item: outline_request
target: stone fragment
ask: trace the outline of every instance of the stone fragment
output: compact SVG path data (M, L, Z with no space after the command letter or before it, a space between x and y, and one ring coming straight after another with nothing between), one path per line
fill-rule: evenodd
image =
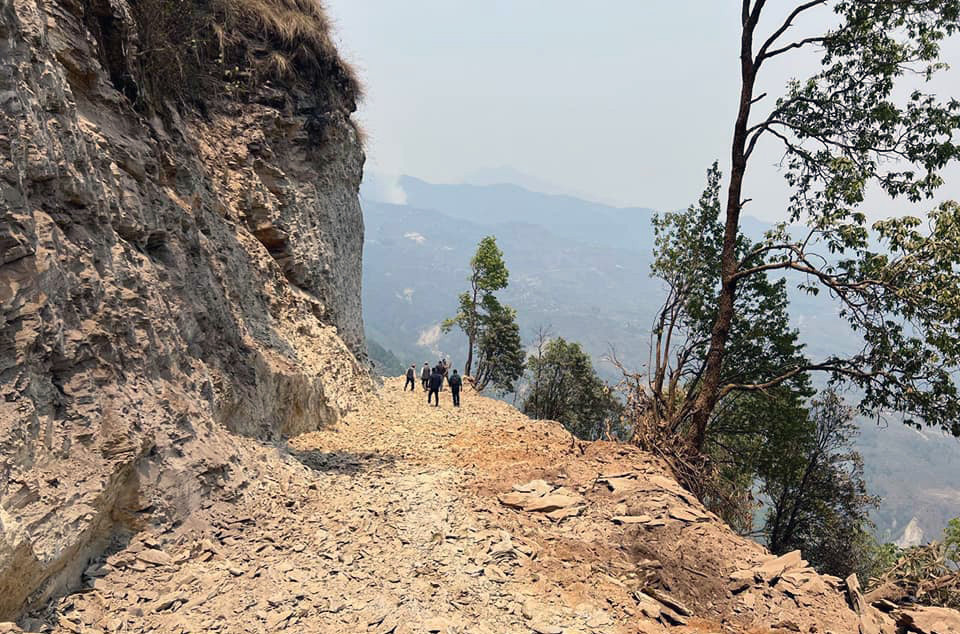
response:
M613 522L619 524L647 524L653 521L653 517L649 515L636 515L635 516L625 515L614 516L612 519Z
M897 625L911 632L917 632L921 634L960 634L960 612L946 608L934 607L917 607L909 610L902 610L895 613Z
M504 505L512 508L523 509L526 504L531 500L531 495L528 493L518 493L514 492L504 494L499 497L499 501Z
M795 550L770 560L764 563L754 570L763 581L771 582L780 577L786 570L799 565L802 559L800 550Z
M641 486L637 479L636 473L631 472L627 473L601 476L597 481L607 486L608 490L615 494L624 494L637 489Z
M293 611L289 609L285 609L280 611L268 614L266 621L266 626L268 631L273 631L277 629L282 629L287 626L287 622L293 615Z
M150 548L142 551L137 554L136 557L139 561L156 566L163 566L172 565L173 562L171 557L161 550Z
M445 634L450 630L453 625L451 621L443 617L434 617L423 623L423 628L426 632L433 633L440 633Z
M732 593L737 594L749 588L755 583L757 576L753 570L740 570L734 572L729 575L730 582L728 587Z
M563 634L563 628L553 625L537 621L537 622L530 622L530 629L538 634Z
M527 512L549 512L565 508L570 507L580 502L580 498L561 494L553 494L531 500L522 508Z
M530 494L539 497L543 496L551 492L552 488L548 483L543 480L534 480L527 483L513 486L513 490L520 493Z
M613 623L607 612L598 612L587 620L587 626L595 629L604 627Z
M189 597L188 593L181 591L176 591L167 594L157 599L152 608L154 612L160 612L170 608L178 602L185 603Z
M655 588L645 588L642 592L674 611L683 616L692 616L692 612L681 602L665 592Z
M845 579L846 586L850 603L856 613L862 615L867 612L868 606L860 588L859 580L855 574L852 574Z
M687 508L677 506L670 509L668 513L671 518L686 522L696 522L706 518L701 515L694 512Z
M688 622L684 616L668 608L663 608L661 612L661 619L671 625L678 626L686 625Z
M564 508L549 512L545 515L550 519L558 521L579 515L583 509L581 505L572 507Z
M500 583L507 582L508 578L498 566L490 564L484 568L484 576L495 582Z
M849 602L853 609L860 616L860 634L883 634L883 618L880 612L868 604L861 591L858 578L855 574L852 574L845 579Z

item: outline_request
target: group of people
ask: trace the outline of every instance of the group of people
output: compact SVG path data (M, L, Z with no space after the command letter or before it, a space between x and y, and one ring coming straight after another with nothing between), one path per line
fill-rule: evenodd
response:
M460 392L462 385L462 380L456 369L451 370L451 364L444 358L437 365L432 368L425 362L421 371L420 376L423 390L428 393L428 406L432 401L435 406L439 406L439 393L442 389L445 380L450 388L454 407L460 407ZM416 366L412 363L406 373L406 380L404 391L409 387L411 391L415 391Z

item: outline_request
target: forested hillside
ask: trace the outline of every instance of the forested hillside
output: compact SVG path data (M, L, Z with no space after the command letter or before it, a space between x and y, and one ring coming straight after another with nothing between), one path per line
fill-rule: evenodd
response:
M631 368L641 369L648 359L651 323L665 295L660 283L649 276L653 245L650 209L617 208L569 197L532 192L515 185L436 185L405 176L398 182L406 196L406 205L379 202L375 188L367 188L362 202L366 227L364 259L364 317L370 339L395 354L403 365L446 357L462 365L463 337L457 332L442 334L438 324L454 313L456 297L468 273L468 261L476 242L484 235L495 234L513 276L503 295L506 303L516 308L524 342L531 345L538 326L549 326L553 334L583 343L602 378L615 383L621 374L603 359L612 351ZM861 435L858 442L871 492L885 500L874 515L880 539L896 540L915 516L925 539L937 537L948 520L960 514L960 489L952 476L960 462L960 442L933 430L918 432L904 427L895 416L882 420L858 418ZM790 285L791 316L813 358L849 348L855 342L826 297L812 297ZM759 236L770 226L748 217L744 223L749 235Z

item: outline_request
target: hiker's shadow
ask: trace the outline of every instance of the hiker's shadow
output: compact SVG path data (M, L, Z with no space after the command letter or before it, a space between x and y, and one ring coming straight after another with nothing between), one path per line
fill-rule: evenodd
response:
M392 467L396 461L394 455L371 452L358 453L346 451L331 451L309 450L302 451L292 450L291 455L308 467L316 471L326 473L336 473L348 475L356 475L361 473L382 471Z

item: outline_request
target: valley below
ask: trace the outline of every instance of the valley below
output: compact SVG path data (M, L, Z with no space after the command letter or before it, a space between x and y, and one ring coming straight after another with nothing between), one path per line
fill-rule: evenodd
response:
M361 191L367 233L364 248L364 314L368 338L397 357L385 373L398 376L408 364L447 358L460 365L465 342L459 332L441 333L439 323L456 312L456 295L465 287L469 259L476 244L484 235L496 235L512 276L503 301L517 310L523 340L531 346L541 325L552 335L579 342L592 357L599 375L613 385L622 380L618 370L606 360L613 353L629 368L640 371L648 361L651 327L665 291L649 274L653 245L652 210L640 208L616 208L563 195L537 193L512 184L440 185L402 176L393 188L384 187L375 174ZM955 473L960 462L960 441L933 429L916 430L905 427L895 415L881 420L859 417L857 447L863 456L869 492L883 499L873 516L880 541L900 541L904 545L938 539L949 520L960 516L960 494ZM790 293L792 322L812 359L851 349L856 341L828 298L802 294L792 284ZM405 204L381 202L377 197L385 190L404 192ZM749 217L745 222L747 233L758 238L769 226ZM851 393L846 396L854 404L857 396ZM911 535L903 534L912 521Z

